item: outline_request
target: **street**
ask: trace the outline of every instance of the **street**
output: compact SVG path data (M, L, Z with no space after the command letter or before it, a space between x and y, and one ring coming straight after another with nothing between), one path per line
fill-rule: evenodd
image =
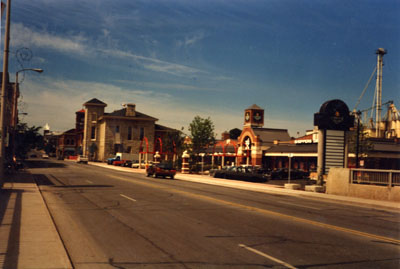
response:
M142 174L122 172L94 166L62 161L36 159L29 161L29 171L33 174L65 246L74 268L218 268L400 268L400 213L390 210L344 205L336 202L301 197L294 195L268 194L177 180L149 178Z

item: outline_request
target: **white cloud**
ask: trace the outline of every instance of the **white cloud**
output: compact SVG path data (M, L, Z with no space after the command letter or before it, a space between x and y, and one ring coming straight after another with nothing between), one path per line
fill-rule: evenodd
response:
M12 46L17 47L38 47L52 49L63 52L73 53L84 54L88 49L84 43L88 40L81 35L74 35L59 37L46 32L38 32L31 29L27 27L20 23L12 24L11 36L11 40Z
M195 45L195 44L205 38L205 34L202 32L192 35L188 36L186 36L184 41L178 41L177 43L178 47L187 47Z
M17 47L36 47L50 49L65 53L72 53L87 57L109 56L121 59L133 59L137 63L148 70L166 73L176 76L185 76L203 73L204 75L206 72L198 69L175 63L160 60L156 58L142 56L127 51L123 51L116 48L118 42L111 39L108 30L103 29L103 35L96 41L87 39L83 34L75 35L58 36L44 31L36 31L29 28L20 23L13 24L12 35L12 46ZM195 41L194 40L188 40L189 44Z

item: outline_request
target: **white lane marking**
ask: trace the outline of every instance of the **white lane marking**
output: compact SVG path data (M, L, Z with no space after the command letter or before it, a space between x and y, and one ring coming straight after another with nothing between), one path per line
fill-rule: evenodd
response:
M278 203L289 205L298 207L302 207L311 209L316 210L322 210L319 208L308 206L300 205L288 202L276 201Z
M122 194L119 195L125 198L134 202L138 201L134 199L129 197Z
M93 182L89 180L86 180L88 183L93 184Z
M292 269L297 269L297 268L285 262L271 256L262 252L247 246L243 244L239 244L238 246L246 249L252 252L269 259L286 267Z

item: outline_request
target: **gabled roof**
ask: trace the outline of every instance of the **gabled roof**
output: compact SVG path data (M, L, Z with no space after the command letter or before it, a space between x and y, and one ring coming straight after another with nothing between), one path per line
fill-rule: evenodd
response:
M263 110L263 109L255 104L254 104L248 108L246 109L252 109Z
M95 98L92 99L84 103L85 106L89 104L92 105L97 105L106 106L108 105L103 102Z
M164 126L163 125L155 124L155 130L158 131L175 132L179 132L178 130Z
M288 133L288 129L282 129L262 128L254 128L252 129L254 133L254 134L260 138L261 142L265 143L272 142L276 140L283 141L288 141L291 139Z
M75 129L71 129L64 132L63 134L75 134L76 133L76 129L74 128Z
M117 117L135 118L142 118L151 119L155 121L159 120L158 119L147 115L143 113L136 111L135 112L135 116L126 116L126 108L123 108L123 109L112 111L114 112L109 113L105 113L104 116Z

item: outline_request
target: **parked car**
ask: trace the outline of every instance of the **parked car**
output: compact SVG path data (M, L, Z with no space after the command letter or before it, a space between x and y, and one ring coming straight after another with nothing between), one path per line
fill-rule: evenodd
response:
M112 165L114 162L115 161L119 161L120 159L120 157L118 156L110 158L107 159L107 163L108 165Z
M226 169L222 169L213 171L213 177L218 178L222 178L240 180L255 182L267 182L270 177L270 175L263 173L262 172L257 170L250 167L235 166L231 166Z
M160 164L156 164L150 165L146 170L147 177L152 176L155 178L159 176L160 176L164 177L162 178L169 177L172 179L173 179L176 173L176 171L171 164L167 163L158 163Z
M287 168L283 168L279 169L271 171L271 179L287 179L289 174L289 172ZM299 169L291 169L290 171L291 179L300 179L307 178L309 177L309 173Z
M121 165L124 167L131 167L133 162L130 160L125 160L123 164Z
M139 168L140 164L138 160L134 161L133 161L131 165L132 168ZM143 160L141 163L141 167L145 167L145 163Z
M77 163L83 163L87 164L88 162L88 157L83 155L79 155L77 158Z

